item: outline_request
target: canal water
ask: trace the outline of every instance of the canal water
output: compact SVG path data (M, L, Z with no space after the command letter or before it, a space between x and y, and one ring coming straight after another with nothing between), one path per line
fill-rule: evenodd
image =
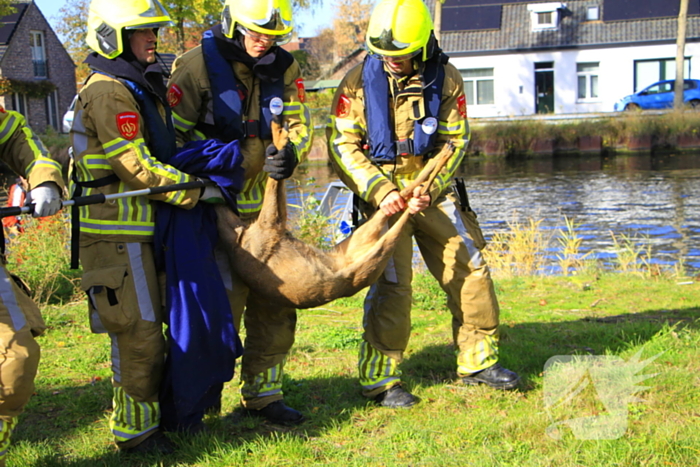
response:
M680 262L692 276L700 273L700 153L674 153L659 155L647 154L629 155L573 155L515 160L506 158L492 159L468 159L456 176L464 178L472 208L477 214L485 236L490 239L496 232L509 230L508 223L541 220L540 227L545 233L555 236L559 230L566 230L566 218L577 224L576 232L583 239L582 252L605 263L614 262L615 252L613 234L620 240L624 237L631 239L640 251L650 247L652 263L671 268ZM328 184L338 179L328 165L308 167L301 166L289 186L289 204L299 205L303 198L312 195L318 199L322 197ZM553 239L548 255L554 272L559 244Z
M661 155L644 154L607 156L591 155L548 157L516 160L504 158L491 159L473 158L466 161L456 176L464 178L472 208L477 214L485 236L490 239L495 233L509 231L509 223L539 220L542 231L553 238L547 255L550 262L549 272L556 272L559 243L555 240L558 230L566 230L565 219L573 220L577 225L577 233L583 239L582 252L605 263L612 263L616 254L612 234L620 239L622 235L633 240L639 250L650 248L653 263L670 268L682 263L690 275L700 275L700 153L672 153ZM288 184L288 200L291 215L310 195L320 201L331 182L339 182L329 165L300 166ZM1 183L7 188L16 177L3 173ZM0 202L5 205L5 191L0 194ZM347 194L339 199L341 205L347 198Z

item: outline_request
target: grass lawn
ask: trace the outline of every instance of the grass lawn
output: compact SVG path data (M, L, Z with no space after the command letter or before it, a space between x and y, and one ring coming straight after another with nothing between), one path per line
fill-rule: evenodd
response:
M39 340L43 351L35 395L21 418L8 455L8 466L293 466L324 465L363 466L696 466L700 457L700 281L610 273L587 277L520 277L496 280L501 307L501 363L522 375L521 389L505 392L483 387L463 387L454 378L454 349L451 342L450 317L443 294L430 276L419 275L415 280L413 330L407 356L402 365L406 385L422 400L414 409L394 410L376 407L361 396L356 373L356 353L361 333L361 297L339 300L324 307L299 312L297 340L286 365L285 402L303 412L309 420L297 428L278 427L241 414L235 380L226 386L222 415L206 419L211 432L193 437L172 436L180 448L176 455L161 457L120 457L112 443L106 422L112 407L107 336L90 334L84 302L42 307L49 329ZM567 388L554 396L575 395L570 402L549 406L545 364L550 357L574 355L616 356L627 362L651 360L636 367L637 400L622 404L622 434L614 439L584 439L562 424L557 425L559 440L547 435L551 424L576 417L610 417L606 405L597 398L595 384L580 385L577 393Z

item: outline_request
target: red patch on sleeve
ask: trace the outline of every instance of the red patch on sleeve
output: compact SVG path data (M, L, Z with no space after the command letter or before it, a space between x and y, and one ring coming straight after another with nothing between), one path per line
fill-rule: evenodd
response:
M462 95L458 97L457 102L458 106L458 110L462 118L467 118L467 112L466 99L465 95Z
M351 104L349 98L343 94L341 94L338 100L336 108L336 117L343 118L348 116L350 112Z
M174 84L169 87L167 94L167 101L171 108L175 107L180 103L183 93L181 89L177 84Z
M137 135L139 128L139 115L135 112L122 112L116 116L117 127L121 135L126 139L131 140Z
M6 112L3 106L0 106L0 113L6 113Z
M299 101L304 104L306 99L304 83L302 78L298 78L295 82L297 88Z

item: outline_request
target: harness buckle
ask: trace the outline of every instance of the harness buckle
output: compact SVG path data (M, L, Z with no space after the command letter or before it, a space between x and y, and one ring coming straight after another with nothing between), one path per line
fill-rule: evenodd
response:
M395 142L396 150L396 154L401 156L410 155L414 154L414 147L413 140L410 138L399 140Z
M253 138L259 136L259 120L248 120L243 122L243 127L244 133L246 138Z

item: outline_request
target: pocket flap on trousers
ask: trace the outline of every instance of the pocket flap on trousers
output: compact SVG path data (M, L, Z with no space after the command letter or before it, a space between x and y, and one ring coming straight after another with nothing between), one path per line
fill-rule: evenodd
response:
M104 286L111 289L117 289L121 287L127 272L127 265L122 265L120 266L115 266L89 271L85 272L82 277L81 284L81 290L86 291L95 286Z

